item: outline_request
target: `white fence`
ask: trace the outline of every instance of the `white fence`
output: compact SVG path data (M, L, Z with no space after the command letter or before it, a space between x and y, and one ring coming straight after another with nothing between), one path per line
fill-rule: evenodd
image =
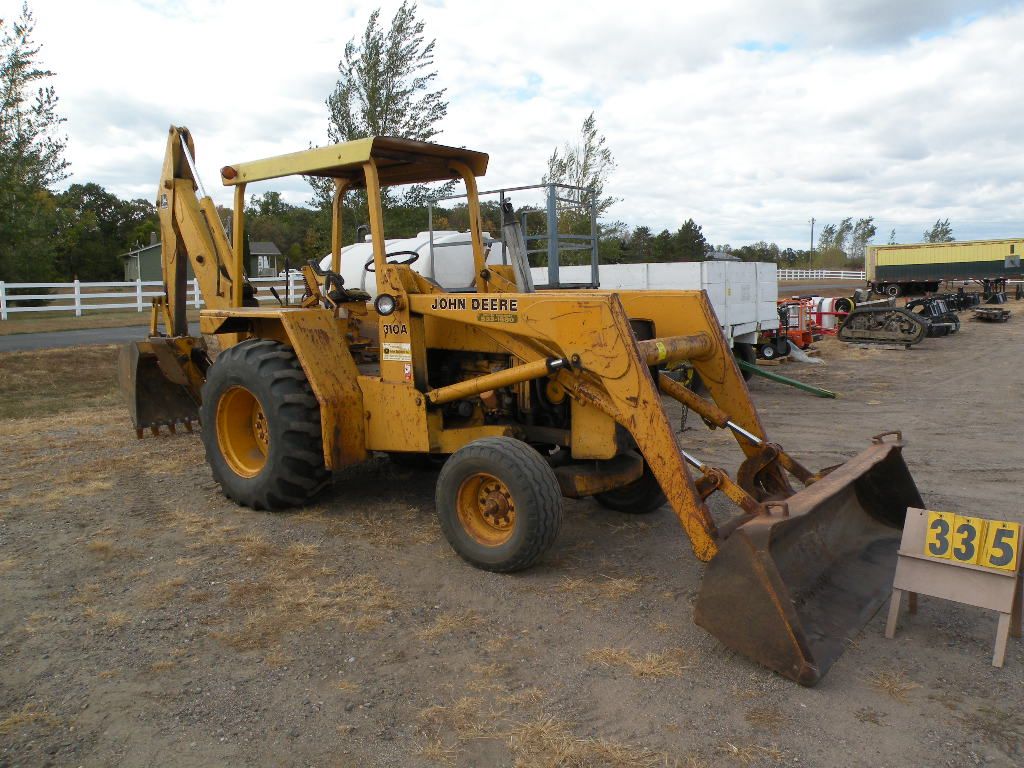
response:
M866 271L828 270L815 270L781 269L778 270L778 281L813 280L836 279L845 280L866 280Z
M105 310L132 310L143 312L150 308L152 299L164 295L162 281L83 282L77 281L63 283L6 283L0 280L0 320L7 320L12 313L72 311L77 317L88 311ZM248 280L259 288L256 297L260 302L277 302L269 288L274 287L283 299L289 287L292 302L305 290L300 276L292 276L288 287L286 278L252 278ZM188 280L187 301L189 307L200 309L204 304L196 279ZM46 302L39 306L25 306L23 302L41 302Z
M152 299L163 295L162 281L138 281L113 282L15 283L0 282L0 320L7 320L13 313L44 312L73 312L76 317L86 312L102 310L134 310L141 313L149 309ZM839 280L864 280L864 271L813 270L778 269L778 281L841 279ZM288 287L286 278L249 278L259 288L256 298L261 302L276 302L269 289L273 286L284 299ZM193 279L188 282L187 295L188 306L199 309L204 305L197 280ZM305 290L300 276L291 276L290 295L293 302ZM46 302L39 306L26 306L25 302Z

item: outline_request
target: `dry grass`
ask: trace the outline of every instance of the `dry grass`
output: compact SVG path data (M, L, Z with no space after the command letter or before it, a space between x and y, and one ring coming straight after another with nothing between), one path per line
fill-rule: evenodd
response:
M592 663L608 668L623 667L627 669L636 677L645 678L676 677L691 665L686 662L691 654L683 648L676 648L660 653L635 654L628 649L602 648L589 650L584 657Z
M992 706L982 706L975 712L962 715L956 718L969 729L988 741L995 743L1007 755L1013 757L1020 756L1024 749L1024 716L1018 710L1005 710Z
M80 318L67 310L56 310L51 312L11 313L7 321L0 321L0 336L20 334L103 328L115 328L147 325L150 317L148 311L140 312L133 310L122 311L116 310L102 310L86 311ZM124 290L127 302L133 300L135 287ZM187 313L190 320L197 320L199 311L191 308ZM102 292L117 292L114 288L102 288ZM88 291L83 289L82 297L88 297Z
M18 563L18 559L14 557L8 557L0 560L0 574L6 573L14 569Z
M616 601L638 592L642 582L642 578L616 578L602 575L599 580L591 580L576 578L566 578L558 586L558 590L573 595L579 604L594 609L600 608L606 601Z
M261 562L266 560L277 551L275 547L264 539L261 535L255 534L246 534L241 539L239 543L239 548L241 556L248 562Z
M99 584L95 583L88 583L79 587L75 596L71 600L71 604L85 606L92 605L98 600L101 595L101 588Z
M0 722L0 734L11 733L26 726L41 723L53 728L59 725L60 721L50 713L34 704L26 704L21 710L9 713Z
M105 624L107 628L116 631L121 629L132 621L128 613L121 611L114 611L106 614Z
M497 701L507 705L515 710L519 710L539 706L546 698L545 692L539 688L533 687L529 687L503 696L499 696Z
M25 420L37 416L96 407L111 407L119 404L116 380L116 363L118 351L116 346L91 346L77 348L3 353L0 368L0 420L15 419ZM10 327L5 323L0 323L0 328Z
M752 688L742 688L737 685L733 685L730 692L732 696L742 701L750 701L761 696L760 692Z
M767 730L777 730L791 722L791 718L777 707L769 705L754 707L745 712L744 717L748 723L756 728Z
M869 681L872 687L888 695L892 698L902 703L907 703L907 694L912 690L919 688L919 684L908 679L905 672L898 670L896 671L882 671L871 677Z
M870 708L864 707L855 711L855 716L859 722L872 724L880 726L886 725L883 720L887 715Z
M378 547L391 550L399 550L412 545L425 544L437 541L439 537L439 531L432 515L427 515L421 508L391 503L384 503L383 508L346 512L344 517L332 521L328 529L328 535L346 538L356 537Z
M431 761L445 765L453 765L458 752L455 748L446 746L442 740L438 737L428 737L417 744L414 754Z
M372 575L362 574L326 585L306 573L313 567L307 563L298 569L281 568L265 574L263 579L238 588L236 600L249 599L249 605L243 625L228 631L212 633L214 637L237 649L244 650L268 647L277 643L285 634L301 631L326 621L335 621L347 628L363 631L372 629L383 623L385 613L397 608L399 604L396 594Z
M280 648L269 651L264 658L264 662L271 668L280 668L286 666L292 661L292 657L284 652Z
M172 669L176 666L175 662L168 660L162 660L152 663L149 667L149 671L154 674L166 672Z
M738 746L725 741L719 748L722 753L735 760L742 765L746 766L761 762L767 762L771 764L776 764L782 761L785 755L781 750L773 745L765 746L756 745Z
M471 664L470 670L475 679L468 681L466 686L470 691L504 690L508 687L505 683L497 679L507 676L510 669L509 665L501 663L492 663L488 664Z
M431 625L416 632L418 638L425 641L434 641L456 633L478 628L484 623L482 618L476 611L464 611L462 612L450 612L439 615Z
M41 625L45 622L51 621L51 618L40 612L34 612L26 618L23 628L26 633L33 634L37 632L42 628Z
M505 714L495 710L480 697L462 696L449 705L434 705L420 711L418 718L439 731L443 726L452 729L459 740L465 741L474 739L494 737L495 731L494 724Z
M645 747L603 738L579 738L573 732L569 724L555 717L546 717L534 721L516 724L507 734L507 742L517 768L562 767L584 766L588 768L662 768L671 764L669 755L662 752L655 752Z
M106 539L93 539L87 545L87 550L106 562L108 562L117 556L117 550L113 541Z
M177 596L183 586L187 583L187 578L178 576L161 582L150 587L144 594L141 599L142 604L146 607L153 608L161 606L169 602Z

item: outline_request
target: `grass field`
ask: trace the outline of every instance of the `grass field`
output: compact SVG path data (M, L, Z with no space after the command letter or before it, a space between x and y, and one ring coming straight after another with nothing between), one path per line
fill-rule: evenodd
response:
M116 366L118 351L117 346L92 346L75 349L63 349L4 353L0 367L0 420L57 414L61 412L119 404L116 377Z
M8 320L0 322L0 336L17 334L100 328L107 328L148 325L150 317L149 312L125 311L98 311L86 313L76 318L72 312L47 312L11 314ZM189 321L196 321L199 317L199 310L192 309L187 312Z

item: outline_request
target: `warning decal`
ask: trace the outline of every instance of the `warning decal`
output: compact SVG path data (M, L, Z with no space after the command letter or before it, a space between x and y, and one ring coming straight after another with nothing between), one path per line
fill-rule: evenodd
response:
M384 342L382 345L382 360L388 361L411 362L412 358L411 353L411 344L398 342Z

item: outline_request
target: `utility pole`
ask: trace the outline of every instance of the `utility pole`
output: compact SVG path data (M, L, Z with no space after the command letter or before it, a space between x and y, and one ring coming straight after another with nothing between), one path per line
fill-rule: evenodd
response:
M810 267L811 261L813 259L814 239L814 228L816 220L813 216L810 222L810 247L808 261L808 267Z

